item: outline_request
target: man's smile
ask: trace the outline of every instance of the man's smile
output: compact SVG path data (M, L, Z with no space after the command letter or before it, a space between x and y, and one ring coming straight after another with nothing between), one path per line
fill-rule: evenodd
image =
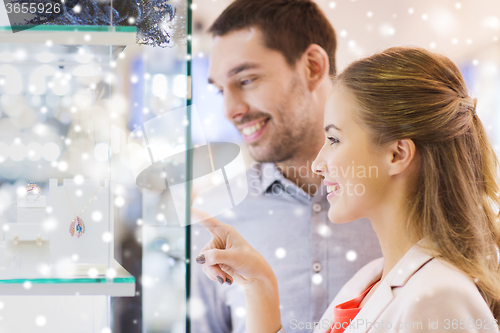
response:
M248 142L252 142L256 140L260 137L264 130L269 119L270 118L266 118L264 119L258 120L247 123L241 126L238 126L238 128L242 133L245 141Z

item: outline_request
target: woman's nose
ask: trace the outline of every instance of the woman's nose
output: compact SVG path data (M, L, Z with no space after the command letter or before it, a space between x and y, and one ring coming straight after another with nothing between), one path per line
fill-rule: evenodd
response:
M326 166L324 162L321 162L317 159L313 162L312 167L312 171L317 174L319 175L323 175L323 174L326 170Z

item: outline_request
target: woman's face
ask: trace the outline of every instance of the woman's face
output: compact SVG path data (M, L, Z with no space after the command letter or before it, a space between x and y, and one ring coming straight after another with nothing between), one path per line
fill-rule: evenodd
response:
M327 198L330 204L328 216L333 223L346 223L364 217L370 217L370 212L378 208L383 201L386 194L387 183L388 179L387 153L384 149L375 147L372 143L368 131L355 120L355 112L358 107L354 95L339 82L333 90L326 103L324 117L325 136L326 140L312 166L314 172L324 176L324 182L329 191L336 190L328 193Z

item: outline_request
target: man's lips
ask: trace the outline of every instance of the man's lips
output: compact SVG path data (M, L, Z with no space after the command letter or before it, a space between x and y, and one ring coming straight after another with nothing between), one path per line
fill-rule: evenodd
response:
M238 127L238 128L243 135L244 140L248 143L251 142L255 141L260 137L264 130L269 120L269 118L263 118L265 119L261 119L247 123L244 125Z
M248 122L244 124L236 126L238 130L242 131L244 129L255 125L259 123L263 123L261 122L266 121L270 118L261 118L250 122Z

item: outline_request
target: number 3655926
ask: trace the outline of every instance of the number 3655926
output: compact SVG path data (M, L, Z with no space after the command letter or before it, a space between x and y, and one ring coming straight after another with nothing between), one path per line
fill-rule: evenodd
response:
M28 14L26 13L37 14L59 14L61 11L61 3L53 3L47 2L49 3L21 3L23 4L17 3L6 3L6 9L8 14L13 13L23 13Z

